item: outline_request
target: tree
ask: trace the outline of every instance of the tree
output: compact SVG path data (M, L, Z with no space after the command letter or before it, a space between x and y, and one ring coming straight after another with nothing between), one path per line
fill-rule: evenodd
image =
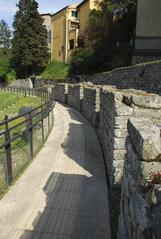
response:
M5 50L10 48L10 44L11 42L10 40L11 36L11 32L7 24L4 20L1 20L0 23L0 46Z
M49 57L49 53L47 43L47 30L43 24L43 20L41 16L38 11L38 3L34 0L20 0L18 5L18 10L15 15L13 24L14 30L14 35L12 45L13 63L19 77L28 77L39 72L47 64Z
M120 66L126 66L131 64L132 57L132 53L134 48L134 42L136 19L136 0L101 0L98 8L93 10L90 14L86 31L85 40L85 44L86 48L90 49L92 53L91 59L92 64L89 69L87 59L88 58L82 58L80 64L75 68L70 66L70 74L78 69L79 74L82 64L85 69L87 63L87 67L89 70L88 74L89 73L105 71L108 71ZM73 58L70 63L73 64ZM71 56L76 58L76 55ZM92 69L92 72L89 71Z
M79 49L75 49L77 50L73 51L69 68L69 74L72 75L82 74L86 74L94 72L94 67L93 56L92 58L93 53L91 49L85 48Z

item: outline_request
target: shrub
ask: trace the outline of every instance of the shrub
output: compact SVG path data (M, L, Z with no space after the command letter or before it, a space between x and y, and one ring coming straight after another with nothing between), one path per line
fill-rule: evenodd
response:
M8 72L5 77L5 81L7 84L11 82L12 81L16 80L16 74L15 70L12 70Z
M3 58L1 55L0 60L0 77L4 79L5 81L5 77L8 72L9 72L10 68L10 61L8 57L4 55L3 54Z
M71 57L71 59L69 69L69 75L82 74L88 74L94 72L94 64L95 66L93 59L93 51L91 49L85 48L79 48L74 51Z

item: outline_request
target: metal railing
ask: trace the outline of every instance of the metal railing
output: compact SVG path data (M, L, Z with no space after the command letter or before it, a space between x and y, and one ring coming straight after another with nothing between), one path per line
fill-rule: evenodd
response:
M45 100L49 100L50 96L51 93L46 90L42 90L41 88L39 89L33 89L31 88L25 89L13 87L6 87L0 86L0 91L3 92L17 93L21 95L28 96L36 96L40 97L40 98Z
M0 122L0 193L10 185L11 185L13 181L23 170L26 166L35 156L42 147L46 140L52 128L54 120L53 110L55 103L54 98L52 93L35 89L29 89L3 88L1 86L0 90L7 92L13 92L25 95L36 96L41 97L45 103L42 103L40 106L26 112L17 116L10 118L6 114L4 120L5 121Z

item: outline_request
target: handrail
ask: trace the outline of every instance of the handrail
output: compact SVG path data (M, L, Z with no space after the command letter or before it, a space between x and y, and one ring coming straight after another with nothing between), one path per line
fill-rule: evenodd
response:
M26 141L22 141L29 146L29 154L30 156L28 160L29 162L35 156L34 143L33 137L36 129L36 126L40 126L41 138L41 146L43 146L46 138L49 134L53 124L53 109L55 105L54 97L52 92L50 92L38 89L22 89L7 87L0 87L0 91L10 92L15 93L32 96L39 96L44 101L41 105L30 110L17 116L15 116L9 119L6 114L4 121L0 122L0 127L4 126L3 132L0 132L0 138L4 137L4 141L0 144L0 148L1 152L4 151L5 161L3 162L6 180L5 186L0 187L0 193L4 188L6 186L11 185L14 179L22 170L26 166L26 161L15 176L13 175L14 165L13 157L15 157L14 152L12 149L12 143L15 146L16 143L13 143L18 139L22 140L22 135L26 135ZM26 117L26 119L21 122L14 125L10 127L9 124L22 117ZM47 118L47 133L45 136L44 122ZM15 130L22 125L25 127L21 130ZM0 170L2 166L2 162L0 157ZM40 150L37 147L36 150ZM1 158L1 153L0 156Z

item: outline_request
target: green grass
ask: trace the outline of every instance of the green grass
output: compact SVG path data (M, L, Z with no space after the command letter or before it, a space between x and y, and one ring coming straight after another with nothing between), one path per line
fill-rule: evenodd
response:
M0 95L0 111L2 111L2 110L10 105L14 104L15 103L20 99L20 96L16 94L12 94L4 92L1 92Z
M68 67L69 69L68 65L66 65L62 62L50 61L52 62L49 62L47 66L43 72L42 71L41 77L44 79L54 79L52 80L66 79L68 75Z
M17 94L14 94L1 92L0 95L0 121L3 121L5 115L8 115L9 117L10 118L14 116L19 114L20 109L23 107L31 107L35 108L41 105L41 99L38 97L32 97L26 96L28 97L21 96ZM9 127L11 127L21 122L26 118L23 117L21 117L16 120L12 121L9 123ZM2 128L4 127L0 127L0 130L4 129Z
M41 99L38 97L28 97L30 96L25 97L17 94L6 93L2 92L0 94L0 122L4 120L4 116L7 115L11 118L19 114L20 109L23 107L30 107L35 108L41 105ZM14 136L22 132L26 127L26 125L24 124L22 124L11 131L11 135ZM9 128L14 126L24 121L25 119L25 117L19 117L19 118L10 122L9 123ZM4 142L4 138L2 135L0 138L0 142L1 144ZM4 130L4 126L0 126L0 131L2 131ZM38 116L34 118L34 121L37 121ZM22 144L24 144L23 141Z
M11 138L15 136L19 136L18 138L11 143L12 153L12 162L13 172L14 178L15 178L28 162L30 160L28 135L24 134L23 132L26 128L26 123L24 123L9 131L10 132ZM25 97L14 93L0 92L0 121L4 121L4 115L8 115L9 117L10 118L19 114L20 108L25 107L30 107L35 108L41 105L41 99L38 97L28 97L30 96ZM5 154L4 150L0 150L0 192L2 188L6 189L6 183L4 170ZM18 119L14 120L9 123L9 128L10 128L26 120L25 117L19 117ZM0 137L0 144L4 144L4 135L3 135L1 136ZM34 118L32 123L37 122L40 116L39 115L35 117ZM34 129L33 134L37 136L37 131L39 130ZM5 126L1 126L0 131L4 130ZM36 143L37 142L38 138L34 138ZM39 135L41 133L41 129L40 131Z

